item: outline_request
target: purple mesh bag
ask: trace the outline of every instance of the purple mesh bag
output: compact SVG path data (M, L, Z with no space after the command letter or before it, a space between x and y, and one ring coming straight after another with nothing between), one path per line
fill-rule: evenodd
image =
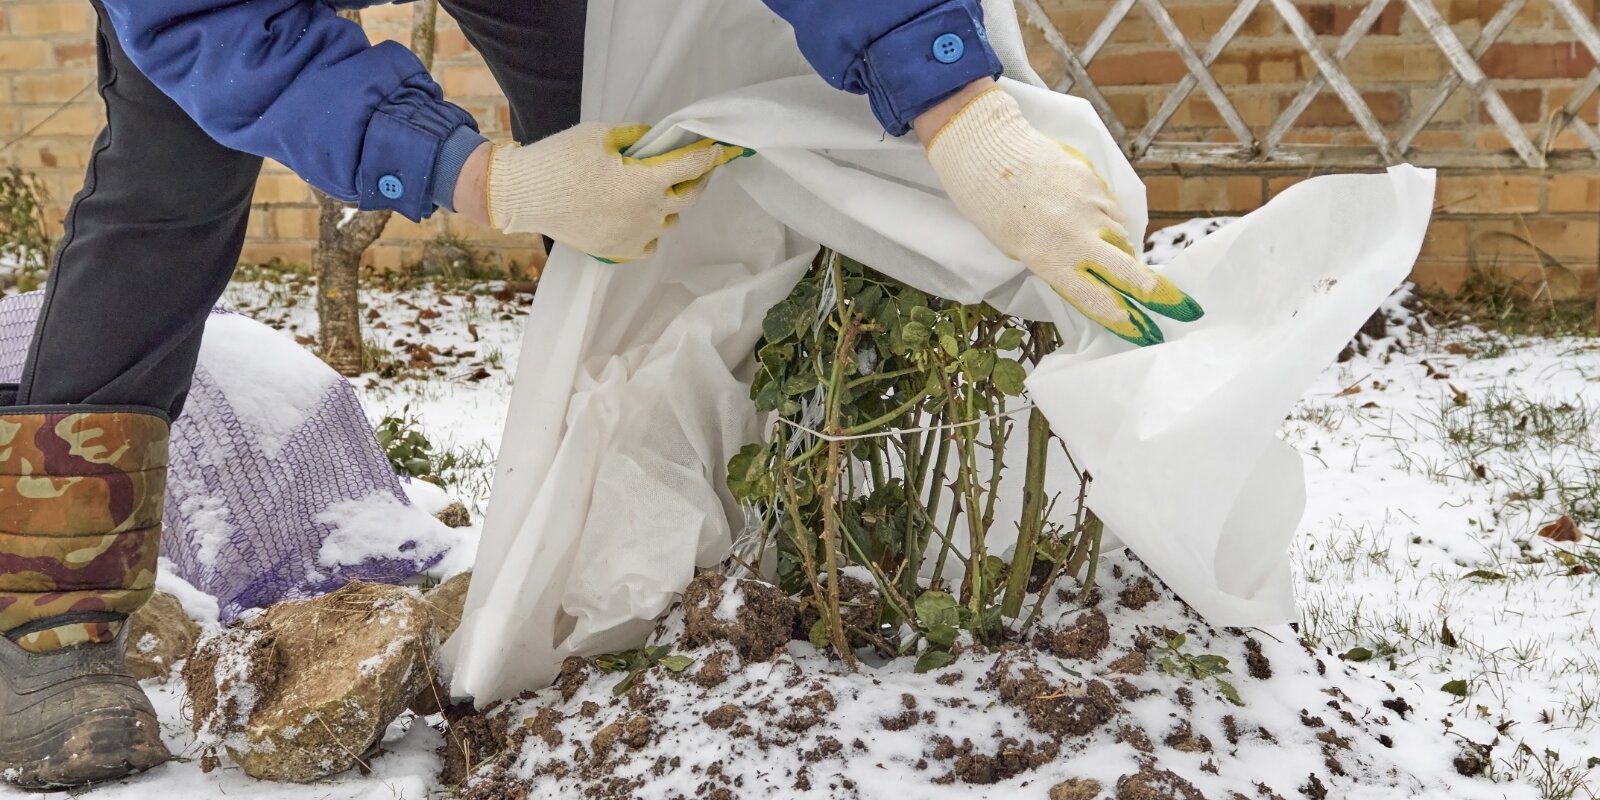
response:
M217 598L225 623L248 609L266 606L283 599L331 591L354 579L397 583L437 565L457 536L411 502L378 443L352 386L281 333L219 307L212 315L184 416L172 428L168 491L162 554L184 580ZM0 382L14 382L19 378L43 295L35 292L0 300Z

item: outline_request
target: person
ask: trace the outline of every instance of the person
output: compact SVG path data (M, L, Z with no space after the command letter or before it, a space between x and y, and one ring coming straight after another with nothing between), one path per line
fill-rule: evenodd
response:
M67 787L112 779L156 766L168 758L150 702L124 671L125 620L153 590L162 517L168 425L183 410L206 316L225 287L239 255L262 157L276 159L331 196L418 220L443 209L511 233L539 233L609 263L647 258L664 232L695 202L714 168L750 153L737 145L703 140L649 159L627 155L647 127L578 121L585 0L442 0L508 95L514 144L488 143L467 111L447 101L418 58L396 42L373 44L336 10L373 5L380 0L91 0L99 16L99 88L108 116L69 214L26 366L0 412L0 742L0 777L27 788ZM1139 264L1116 204L1087 158L1035 131L997 82L1002 66L986 41L980 0L762 0L793 26L800 49L822 78L839 89L863 95L889 135L917 134L952 200L1000 249L1026 264L1089 318L1137 345L1161 342L1161 331L1137 305L1178 320L1194 320L1203 312L1184 292Z

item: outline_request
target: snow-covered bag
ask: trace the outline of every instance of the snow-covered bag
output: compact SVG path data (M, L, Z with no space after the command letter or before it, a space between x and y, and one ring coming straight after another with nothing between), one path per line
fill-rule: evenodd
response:
M658 123L639 150L652 154L702 135L759 151L716 172L705 198L645 263L611 267L558 246L531 311L466 616L448 648L456 694L485 702L549 684L565 656L635 647L699 566L719 562L745 519L724 488L727 459L765 432L747 393L765 310L786 296L822 243L927 292L967 303L985 300L1009 314L1056 322L1066 343L1031 375L1028 390L1082 467L1094 475L1088 502L1117 536L1217 625L1279 624L1295 616L1286 549L1305 505L1300 458L1274 435L1295 400L1409 270L1431 214L1433 173L1403 166L1383 174L1318 178L1299 185L1175 258L1165 270L1207 309L1205 320L1189 325L1162 321L1168 343L1139 351L1086 322L1020 264L997 251L946 199L916 139L885 137L863 99L836 91L810 72L785 24L758 0L590 0L583 118ZM1106 178L1128 217L1130 236L1142 237L1147 220L1144 186L1088 103L1046 90L1027 67L1012 5L988 2L989 37L1007 65L1005 85L1035 126L1085 152Z
M217 599L223 623L247 610L337 589L353 579L397 583L432 568L462 538L413 501L382 450L352 386L324 363L283 335L244 316L218 309L209 317L193 385L183 414L171 430L162 556L180 578ZM15 382L21 373L44 293L35 292L0 299L0 382ZM436 487L417 485L414 491L425 504L444 495Z

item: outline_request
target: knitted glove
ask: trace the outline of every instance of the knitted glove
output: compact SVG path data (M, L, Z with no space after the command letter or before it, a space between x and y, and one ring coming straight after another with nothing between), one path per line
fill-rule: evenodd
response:
M488 207L492 225L507 233L539 233L611 264L643 258L654 252L660 235L678 221L678 215L693 205L706 188L708 175L716 167L754 152L704 139L656 157L636 158L623 154L649 132L649 126L616 126L600 123L586 123L527 146L497 146L492 153L488 181Z
M1165 278L1141 264L1126 234L1123 215L1104 181L1084 154L1042 134L1025 120L1016 101L998 86L978 96L946 124L928 145L928 156L947 192L965 216L1010 257L1020 260L1082 314L1126 340L1143 346L1162 342L1162 333L1150 317L1130 301L1136 301L1154 312L1179 321L1193 321L1204 315L1201 306Z

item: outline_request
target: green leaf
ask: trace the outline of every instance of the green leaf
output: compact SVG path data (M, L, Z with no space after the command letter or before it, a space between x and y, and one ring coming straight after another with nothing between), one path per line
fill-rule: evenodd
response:
M788 378L783 385L783 393L788 396L793 397L807 394L813 391L819 384L819 379L815 372L805 372Z
M798 324L802 313L801 309L795 298L790 298L772 307L767 313L763 320L763 334L769 342L777 342L788 338L796 333Z
M1003 331L997 339L996 344L997 348L1001 350L1015 350L1020 348L1024 342L1024 335L1023 330L1012 328Z
M1174 650L1178 650L1183 647L1187 640L1185 634L1180 633L1173 636L1168 643L1168 647Z
M908 348L921 348L927 344L931 336L931 330L926 324L916 321L912 321L904 324L901 329L901 341Z
M661 666L674 673L681 673L695 663L695 659L685 655L673 655L662 659L660 662Z
M918 659L915 666L915 673L921 674L942 668L954 662L956 657L946 650L930 649L922 654Z
M1347 661L1360 663L1369 661L1374 655L1370 649L1363 647L1355 647L1345 652L1341 657Z
M930 590L922 593L913 604L919 623L925 628L940 624L952 626L959 625L960 619L958 602L948 592Z
M1468 579L1473 579L1487 581L1494 581L1503 580L1507 577L1500 573L1495 572L1483 569L1478 569L1467 573L1464 577Z
M989 555L984 560L982 567L982 576L985 586L992 588L999 586L1006 569L1006 562L997 556Z
M1233 704L1241 707L1245 705L1236 687L1227 681L1220 678L1214 678L1215 681L1221 694Z
M786 398L782 390L782 385L777 381L767 381L756 389L752 399L758 413L766 413L777 410L782 406Z
M870 318L874 316L883 297L883 292L880 286L869 286L854 296L851 306L852 310L865 318Z
M632 672L613 688L613 696L621 696L627 694L635 684L642 672L637 670Z
M950 625L940 623L932 625L925 630L924 634L930 643L944 647L950 647L959 635L958 629Z
M1460 647L1455 635L1448 625L1448 617L1442 620L1439 638L1441 644L1447 647L1454 648Z
M960 344L953 335L946 334L939 337L939 344L946 354L952 358L958 357L960 353Z
M977 381L983 381L988 379L994 371L998 360L995 351L987 349L968 350L962 357L963 365L970 380Z
M901 305L907 307L906 315L912 321L931 328L938 322L938 316L925 302L907 305L904 301ZM907 297L902 294L902 302Z
M1468 680L1460 679L1456 679L1445 683L1440 690L1459 698L1463 698L1467 695L1469 688Z
M998 360L994 366L992 378L996 388L1005 395L1014 397L1023 395L1025 388L1025 380L1028 374L1022 364L1015 360L1007 358Z
M825 618L820 618L811 627L808 632L808 641L819 650L826 650L831 644L831 628Z

